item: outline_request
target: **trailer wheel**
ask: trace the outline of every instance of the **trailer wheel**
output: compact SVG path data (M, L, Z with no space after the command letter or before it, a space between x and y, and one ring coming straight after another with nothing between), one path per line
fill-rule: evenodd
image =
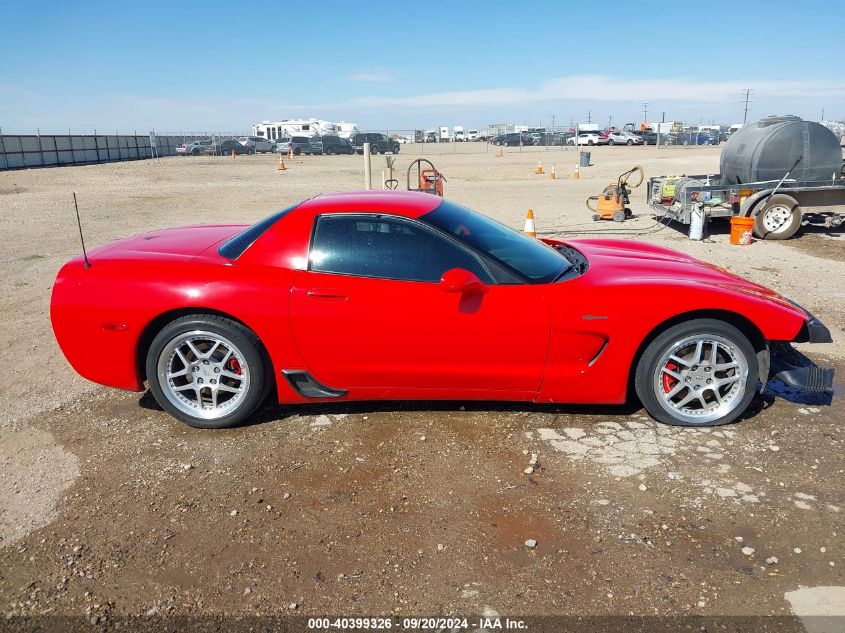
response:
M784 240L794 235L800 227L802 218L801 209L796 200L790 196L782 194L776 194L768 199L763 207L755 217L754 233L759 239Z

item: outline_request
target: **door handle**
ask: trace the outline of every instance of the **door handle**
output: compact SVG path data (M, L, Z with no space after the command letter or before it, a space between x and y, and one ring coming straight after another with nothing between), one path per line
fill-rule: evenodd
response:
M343 300L347 299L347 295L340 290L331 288L323 288L319 287L317 288L313 288L307 291L307 296L320 299L328 299Z

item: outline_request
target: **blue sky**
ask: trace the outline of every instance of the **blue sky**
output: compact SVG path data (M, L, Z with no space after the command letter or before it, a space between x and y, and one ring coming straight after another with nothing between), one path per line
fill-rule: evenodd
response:
M667 2L459 2L276 2L158 1L81 2L1 0L0 125L5 132L59 132L67 130L247 131L253 121L313 117L357 122L363 129L406 129L461 125L481 128L493 122L559 123L591 119L604 125L641 120L644 100L651 120L676 120L731 123L742 120L743 88L754 88L749 120L776 113L792 113L811 119L845 120L845 2L713 1L707 3Z

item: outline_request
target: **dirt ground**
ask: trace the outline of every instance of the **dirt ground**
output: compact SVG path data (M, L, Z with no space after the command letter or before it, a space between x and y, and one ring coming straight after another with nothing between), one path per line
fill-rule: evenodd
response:
M800 347L817 362L837 367L837 393L831 405L810 399L793 403L768 392L740 422L720 429L682 429L655 424L637 405L604 408L542 407L480 403L370 403L299 408L268 406L249 427L214 432L189 429L160 411L150 396L93 386L73 374L52 337L48 309L52 282L60 265L80 251L71 194L76 191L88 245L155 228L207 222L252 222L291 203L321 192L361 187L361 157L297 157L280 173L273 156L188 158L0 173L0 206L6 226L2 234L0 402L0 603L6 616L79 615L103 624L121 616L474 614L557 615L802 615L825 607L845 615L843 392L845 372L845 248L841 231L808 227L804 237L743 247L729 246L726 226L714 226L709 240L691 243L680 226L657 224L645 206L645 187L635 190L631 207L637 217L622 225L592 222L583 201L636 163L649 175L717 172L719 148L595 148L579 180L573 180L574 150L508 150L502 158L477 146L431 158L447 177L446 196L518 228L531 207L541 233L640 238L679 249L775 288L812 311L830 327L835 343ZM396 164L402 189L407 167L420 149L406 145ZM532 173L540 159L546 172L555 164L559 179ZM532 475L524 474L533 453L540 463Z

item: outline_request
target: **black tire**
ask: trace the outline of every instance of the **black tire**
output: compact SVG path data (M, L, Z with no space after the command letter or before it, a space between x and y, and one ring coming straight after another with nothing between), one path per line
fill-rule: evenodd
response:
M611 139L609 140L608 141L608 145L612 146L615 145L615 141Z
M591 138L588 142L588 145L591 146L595 145L594 141Z
M633 145L633 140L629 139L628 139L626 143L626 145L630 146Z
M375 155L379 153L379 148L377 144L374 144L370 146L370 151L371 155Z
M797 201L790 196L783 194L776 194L768 199L755 217L754 233L758 238L772 240L784 240L790 238L800 229L802 220L802 213ZM790 219L773 231L766 227L766 215L777 210L791 213Z
M200 150L198 149L194 149L191 151L191 155L193 156L197 156L200 154Z
M400 146L399 144L395 144L392 149L392 153L397 154L400 152Z
M159 405L169 414L192 427L208 429L220 429L235 426L243 422L251 416L265 400L273 384L272 377L272 368L260 341L253 332L241 324L221 316L202 314L194 314L178 318L164 326L155 337L152 342L145 362L149 388ZM158 370L159 359L166 346L177 337L196 330L200 330L223 336L234 344L241 353L250 373L250 382L245 395L233 411L219 418L209 419L193 416L181 410L168 399L159 381Z
M730 423L745 412L754 397L759 372L756 351L747 337L739 330L729 323L714 319L696 319L680 323L667 329L658 335L645 349L637 364L634 379L636 393L649 415L661 423L679 426L714 426ZM737 382L744 390L741 396L738 394L730 410L720 417L702 422L679 418L674 415L661 403L656 393L655 375L661 358L676 342L692 336L717 336L729 342L735 352L741 352L747 365L747 375Z

